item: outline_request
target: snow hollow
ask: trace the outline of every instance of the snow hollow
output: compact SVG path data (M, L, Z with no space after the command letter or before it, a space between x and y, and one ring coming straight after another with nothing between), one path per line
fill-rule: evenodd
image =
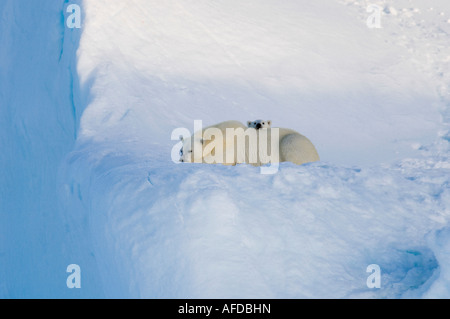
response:
M0 159L0 297L141 298L448 298L450 294L450 164L449 160L450 80L450 4L446 1L330 1L220 0L150 1L146 0L36 1L36 6L15 0L4 0L0 5ZM261 175L259 169L248 165L227 166L171 162L171 150L178 141L170 139L172 131L183 126L192 132L194 120L202 120L205 126L227 120L251 121L259 118L272 120L273 126L293 128L308 137L316 146L322 161L299 166L282 162L276 175ZM78 264L81 270L81 289L66 287L67 265ZM81 28L69 28L66 23L70 3L81 6ZM371 265L377 265L380 286L371 287ZM368 17L378 13L381 28L371 28Z

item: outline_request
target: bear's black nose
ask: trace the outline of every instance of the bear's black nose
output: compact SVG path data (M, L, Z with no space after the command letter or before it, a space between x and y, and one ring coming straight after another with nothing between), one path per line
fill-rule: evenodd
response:
M259 122L256 126L257 129L260 129L261 128L261 124Z

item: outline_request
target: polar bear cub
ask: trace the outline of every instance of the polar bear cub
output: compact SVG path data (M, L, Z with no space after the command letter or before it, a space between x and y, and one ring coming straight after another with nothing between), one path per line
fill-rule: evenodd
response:
M247 121L247 126L250 128L260 129L263 128L270 128L271 126L271 120L256 120L254 121Z
M196 132L190 137L182 140L182 147L180 151L180 162L186 162L207 163L212 164L219 163L227 165L235 165L239 163L247 163L255 166L259 166L270 163L289 162L300 165L305 163L319 161L320 159L316 149L309 139L294 130L283 128L269 128L264 130L245 127L240 121L226 121L205 128L200 131Z

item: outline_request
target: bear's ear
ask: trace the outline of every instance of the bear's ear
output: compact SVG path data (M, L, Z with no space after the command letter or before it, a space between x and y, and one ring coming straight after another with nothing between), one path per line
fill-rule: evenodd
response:
M271 125L271 120L268 120L267 122L270 127Z
M249 128L252 123L251 121L247 121L247 125Z

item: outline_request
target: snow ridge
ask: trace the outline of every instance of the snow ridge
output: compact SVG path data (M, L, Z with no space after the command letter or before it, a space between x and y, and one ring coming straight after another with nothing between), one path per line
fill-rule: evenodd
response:
M0 124L0 180L0 297L198 298L449 298L450 191L449 128L450 101L449 86L448 3L444 0L433 0L433 10L418 1L375 1L382 9L382 29L367 29L367 1L243 1L170 0L164 1L128 0L69 1L82 6L82 30L66 28L63 19L68 1L36 1L42 15L36 18L34 7L12 0L0 2ZM192 131L193 120L202 119L204 126L229 119L245 121L259 118L271 119L275 126L291 127L306 135L316 146L323 161L299 166L283 162L275 175L261 175L259 169L245 165L229 166L173 163L170 155L177 142L170 139L173 128L185 127ZM82 289L66 289L67 265L74 263L82 268ZM367 287L367 265L381 266L381 289Z

